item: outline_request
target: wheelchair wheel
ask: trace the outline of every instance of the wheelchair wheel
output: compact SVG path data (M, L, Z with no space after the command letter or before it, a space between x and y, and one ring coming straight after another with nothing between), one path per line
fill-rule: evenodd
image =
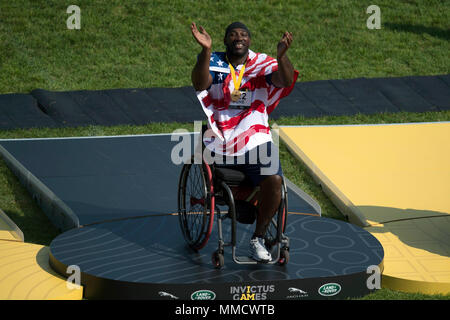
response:
M192 249L199 250L205 246L209 239L212 229L214 217L214 201L212 179L211 169L206 163L200 164L191 163L193 164L185 164L181 172L178 191L178 213L180 225L184 237L187 243Z

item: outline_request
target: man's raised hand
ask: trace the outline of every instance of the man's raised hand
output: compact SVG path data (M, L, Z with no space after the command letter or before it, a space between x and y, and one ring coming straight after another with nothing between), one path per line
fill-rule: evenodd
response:
M191 25L191 30L192 34L198 43L205 49L211 49L212 45L212 41L210 36L202 26L199 27L200 31L198 30L196 25L193 21Z
M283 57L286 52L289 48L293 40L292 34L290 32L286 31L283 35L281 40L280 41L277 46L277 59L279 59Z

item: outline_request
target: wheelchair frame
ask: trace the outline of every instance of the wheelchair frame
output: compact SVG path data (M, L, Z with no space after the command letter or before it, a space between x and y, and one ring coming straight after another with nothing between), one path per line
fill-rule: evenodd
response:
M215 170L220 170L220 168L213 166L209 166L203 159L201 164L194 163L194 156L190 164L185 164L182 169L180 176L178 190L178 212L180 225L185 239L188 244L193 250L197 251L203 248L207 243L210 237L214 221L214 216L217 212L218 236L218 249L212 253L212 262L216 268L220 268L224 266L224 253L225 247L232 246L232 257L234 262L238 264L255 264L262 263L245 256L236 256L236 235L237 215L235 201L231 187L238 187L238 185L230 185L223 180L219 178L214 174ZM266 246L269 251L276 245L276 257L265 264L286 264L289 259L289 238L284 235L284 231L287 221L287 210L288 206L287 189L283 176L279 209L268 226L266 235ZM201 174L203 198L193 197L186 199L187 182L192 165ZM231 217L231 242L224 242L222 221ZM189 228L195 229L194 225L189 226L189 214L193 215L193 219L202 221L202 225L197 230L198 235L193 237ZM186 204L187 199L189 204L195 206L199 204L203 206L201 214L200 212L187 213ZM217 205L219 203L228 207L228 213L221 213ZM271 233L271 238L267 237L267 233ZM269 232L273 227L276 231Z

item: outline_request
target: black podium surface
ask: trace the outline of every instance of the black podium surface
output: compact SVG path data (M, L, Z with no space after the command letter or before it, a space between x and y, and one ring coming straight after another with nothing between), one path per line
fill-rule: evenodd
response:
M221 269L215 269L211 261L211 255L217 248L217 231L215 227L207 245L200 252L193 252L185 243L176 215L151 216L98 224L68 231L55 238L50 245L52 267L64 276L71 275L66 273L68 266L78 266L81 272L81 279L86 299L195 299L199 291L208 292L208 298L220 300L263 299L316 299L358 297L368 293L367 280L372 273L367 273L370 266L378 266L381 272L384 251L377 239L363 229L342 221L309 215L289 214L286 234L290 239L290 260L287 265L243 265L234 263L231 256L231 248L227 247L225 251L225 266ZM246 256L254 226L238 224L237 237L237 255ZM224 235L230 235L230 224L225 224Z

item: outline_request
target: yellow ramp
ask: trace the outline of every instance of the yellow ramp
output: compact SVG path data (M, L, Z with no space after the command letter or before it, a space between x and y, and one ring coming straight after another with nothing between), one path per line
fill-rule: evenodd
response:
M0 209L0 240L6 240L19 241L23 242L24 241L24 237L23 233L13 221Z
M428 123L380 125L304 126L292 127L288 126L280 127L279 135L294 155L304 163L312 175L341 211L348 217L349 221L365 228L381 241L385 252L383 279L383 287L410 292L435 293L450 294L450 123L446 122Z
M299 127L280 127L280 136L295 155L306 164L312 174L351 222L364 227L372 224L407 218L446 215L450 213L450 123L446 122L430 123L384 125L309 126Z
M77 300L82 299L83 288L75 289L69 289L66 284L66 280L53 271L49 265L49 248L45 246L31 244L15 241L0 240L0 300Z

